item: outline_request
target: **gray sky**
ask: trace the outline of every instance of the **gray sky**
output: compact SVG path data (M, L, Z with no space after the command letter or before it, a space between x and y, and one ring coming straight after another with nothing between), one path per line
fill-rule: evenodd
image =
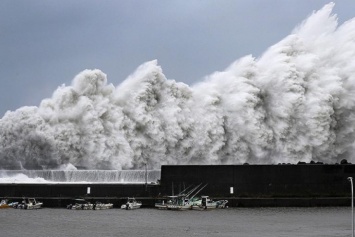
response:
M23 106L38 106L42 99L50 97L55 89L62 84L69 85L74 76L85 69L100 69L108 75L108 82L117 86L141 64L157 58L167 78L191 85L202 80L207 75L224 69L237 59L248 54L258 57L269 47L288 35L293 29L315 10L318 10L331 1L317 0L266 0L262 1L248 0L134 0L30 0L1 0L0 5L0 70L1 74L0 99L0 119L7 110L14 110ZM335 1L334 13L338 14L339 24L354 17L355 1L350 0Z

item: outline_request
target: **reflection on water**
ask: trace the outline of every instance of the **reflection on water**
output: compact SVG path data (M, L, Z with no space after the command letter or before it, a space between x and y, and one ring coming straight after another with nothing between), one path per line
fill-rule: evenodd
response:
M151 209L141 209L130 211L115 209L100 211L75 211L64 209L54 209L44 208L37 211L10 209L0 210L0 216L7 218L2 218L1 228L2 236L10 237L15 236L37 237L42 236L83 236L87 237L94 236L167 236L171 237L192 236L231 236L254 237L258 236L269 237L286 236L293 237L307 237L311 236L324 237L346 237L351 236L351 207L332 207L330 208L234 208L205 211L171 211Z

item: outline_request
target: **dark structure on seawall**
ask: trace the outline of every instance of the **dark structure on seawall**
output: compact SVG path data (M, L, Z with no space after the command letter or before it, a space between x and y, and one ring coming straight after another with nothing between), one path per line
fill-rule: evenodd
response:
M156 199L168 195L176 194L191 185L208 184L199 194L209 196L216 199L227 199L230 206L248 207L263 206L351 206L351 186L347 178L355 176L355 165L347 164L328 165L324 164L303 164L293 165L285 164L283 165L175 165L162 166L161 173L161 178L158 184L141 184L95 183L56 183L20 184L0 183L0 198L19 199L23 197L35 197L42 200L47 207L63 207L70 203L72 199L86 194L90 186L90 194L86 197L96 200L113 202L116 207L123 203L128 196L133 196L143 201L143 206L152 207Z
M202 193L209 195L217 199L228 199L231 206L346 206L350 205L351 193L351 189L350 182L346 179L355 175L355 165L349 164L323 165L325 164L300 164L296 165L285 164L281 165L227 165L213 166L166 166L162 167L161 184L166 193L178 193L181 188L190 184L208 183Z

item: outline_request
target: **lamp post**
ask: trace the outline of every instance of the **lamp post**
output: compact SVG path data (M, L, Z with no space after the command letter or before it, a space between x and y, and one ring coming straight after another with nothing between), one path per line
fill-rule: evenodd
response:
M348 179L351 183L351 196L352 194L351 199L352 215L352 237L354 237L354 199L353 194L354 196L353 191L353 179L352 177L348 177Z
M147 163L145 163L145 191L147 191Z

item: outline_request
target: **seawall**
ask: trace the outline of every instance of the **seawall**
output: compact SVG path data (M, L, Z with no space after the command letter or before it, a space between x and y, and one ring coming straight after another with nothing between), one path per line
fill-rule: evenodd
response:
M87 200L92 202L97 201L114 203L114 207L118 207L125 202L127 197L135 197L140 200L145 200L145 206L154 206L154 201L156 193L159 193L159 186L154 184L128 184L106 183L40 183L32 184L34 183L24 184L19 183L17 184L0 184L0 198L3 199L5 198L14 201L21 201L23 197L33 197L44 202L44 206L49 207L66 207L68 204L73 203L75 198L84 198ZM88 194L88 187L90 191Z
M304 165L221 165L217 166L213 165L164 166L162 166L161 178L161 188L167 194L174 192L176 193L189 185L208 184L201 193L207 195L217 197L235 197L258 198L300 198L329 197L349 197L351 188L350 183L347 178L355 175L355 165L336 165L306 164ZM230 192L233 187L233 193Z
M0 198L7 198L13 200L20 200L24 197L34 197L44 202L46 207L63 207L72 202L74 198L84 197L93 201L112 202L116 208L124 202L126 197L133 197L142 201L144 207L153 207L156 200L167 195L177 194L185 188L200 184L207 185L198 195L207 195L215 199L227 199L230 207L264 207L269 206L273 207L288 206L304 207L321 206L351 206L351 186L347 178L355 176L355 165L334 165L306 164L304 165L210 165L162 166L160 184L152 184L86 183L39 183L35 184L7 183L0 183ZM90 194L86 195L88 187L90 187Z

